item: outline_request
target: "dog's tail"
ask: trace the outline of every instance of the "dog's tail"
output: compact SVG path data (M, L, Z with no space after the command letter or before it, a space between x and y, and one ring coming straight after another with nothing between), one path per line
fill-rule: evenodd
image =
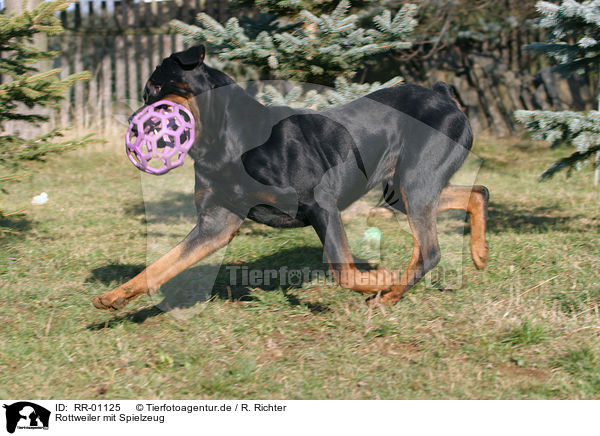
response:
M449 85L445 82L439 81L432 85L432 90L438 93L446 96L453 100L461 110L464 112L464 105L461 100L460 97L453 86Z

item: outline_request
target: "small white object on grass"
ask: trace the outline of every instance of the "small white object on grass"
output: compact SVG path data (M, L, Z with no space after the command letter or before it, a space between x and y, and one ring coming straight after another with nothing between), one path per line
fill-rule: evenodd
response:
M41 205L47 202L48 200L48 196L46 192L42 192L40 195L34 196L31 202L32 205Z
M369 228L364 232L363 239L368 242L378 242L381 238L382 234L380 230L376 228L372 227L370 228Z

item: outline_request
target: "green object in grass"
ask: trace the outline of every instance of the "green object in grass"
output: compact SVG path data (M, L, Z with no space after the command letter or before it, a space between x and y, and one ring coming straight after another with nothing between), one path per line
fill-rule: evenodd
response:
M364 232L363 239L368 242L375 242L380 240L382 235L381 231L376 228L373 227L369 228Z

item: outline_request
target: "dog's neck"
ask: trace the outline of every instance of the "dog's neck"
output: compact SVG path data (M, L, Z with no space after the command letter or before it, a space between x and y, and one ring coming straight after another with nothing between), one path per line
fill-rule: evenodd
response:
M248 93L232 79L224 73L203 64L203 79L207 81L211 89L196 95L195 100L200 118L198 138L189 153L196 162L216 169L230 161L238 160L244 151L259 145L261 140L265 141L273 125L272 114L274 109L265 106Z

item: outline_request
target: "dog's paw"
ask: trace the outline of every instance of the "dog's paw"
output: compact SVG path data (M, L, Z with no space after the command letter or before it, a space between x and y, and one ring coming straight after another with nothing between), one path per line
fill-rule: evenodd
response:
M128 298L118 293L116 294L112 291L96 297L92 301L92 303L96 308L104 310L118 310L124 308L129 301L132 297Z
M475 266L478 270L482 270L486 267L488 260L488 248L486 242L482 243L471 245L471 251L473 262Z
M374 308L380 306L390 306L395 304L399 300L401 296L396 296L393 291L383 292L381 291L377 293L370 296L366 299L366 303L369 307Z

